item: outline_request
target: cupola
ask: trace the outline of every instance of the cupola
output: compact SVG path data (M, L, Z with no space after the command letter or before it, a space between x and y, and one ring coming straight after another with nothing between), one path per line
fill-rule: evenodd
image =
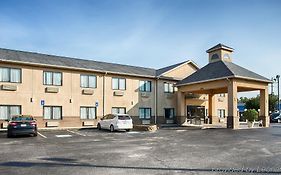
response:
M206 51L209 55L209 63L215 62L218 61L225 61L232 62L232 52L235 50L232 48L227 46L220 43L220 44L217 45L211 48Z

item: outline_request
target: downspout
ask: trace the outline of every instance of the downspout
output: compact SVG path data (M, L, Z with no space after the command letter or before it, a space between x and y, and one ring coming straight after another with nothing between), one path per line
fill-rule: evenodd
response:
M155 100L154 98L155 106L155 121L154 122L156 126L157 123L158 110L157 106L159 105L157 105L158 95L157 91L158 87L158 79L159 79L157 76L155 84L155 89L154 87L155 91Z
M102 91L103 97L103 117L105 114L105 77L108 73L109 72L105 72L105 74L103 76L103 93Z

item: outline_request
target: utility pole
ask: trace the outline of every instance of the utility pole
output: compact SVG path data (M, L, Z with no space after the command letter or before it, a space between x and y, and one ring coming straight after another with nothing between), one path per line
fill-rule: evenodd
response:
M280 96L279 87L279 81L280 75L276 75L277 82L278 86L277 89L278 87L278 112L280 112L280 99L279 94Z
M274 92L274 83L276 80L276 79L272 77L271 80L272 81L271 86L271 96L273 96Z

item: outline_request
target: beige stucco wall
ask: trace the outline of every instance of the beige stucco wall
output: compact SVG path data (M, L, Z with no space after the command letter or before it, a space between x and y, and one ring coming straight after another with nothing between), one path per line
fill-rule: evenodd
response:
M41 100L45 100L45 105L50 106L62 106L62 118L59 122L59 127L82 127L84 120L80 120L80 106L94 106L97 101L99 106L96 108L96 112L98 119L93 122L94 126L99 118L103 116L103 98L105 103L104 114L111 113L112 107L125 107L127 113L134 117L135 123L141 123L141 119L139 119L139 107L146 107L151 108L151 123L154 123L155 119L154 116L157 115L157 122L164 123L166 122L164 116L164 108L174 108L177 116L177 97L176 93L164 93L164 83L166 82L175 84L177 81L173 80L139 77L126 75L108 74L100 73L93 71L74 70L50 67L43 67L11 63L5 63L1 62L0 67L12 67L21 68L22 72L22 83L10 83L0 82L0 86L4 84L17 85L17 91L10 91L0 90L0 105L21 105L22 114L29 114L34 116L37 120L40 127L45 127L48 120L43 120L43 106L40 105ZM93 89L94 93L93 95L86 95L82 94L82 90L86 88L80 88L80 75L83 74L96 75L97 79L97 88ZM51 71L62 72L62 86L49 86L43 85L43 71ZM165 77L169 76L175 78L184 78L197 70L192 64L188 63L183 65L182 65L164 75ZM114 96L114 91L121 91L123 90L112 90L112 77L126 78L126 90L123 91L123 96ZM139 80L147 80L152 82L151 92L145 92L146 96L142 96L139 90ZM55 87L59 89L59 93L45 93L45 87ZM201 100L187 100L186 105L190 104L197 105L203 101ZM103 85L104 87L104 97L103 94ZM0 120L0 124L4 122Z
M195 66L190 63L186 62L188 63L185 63L179 66L174 69L163 74L163 76L172 77L176 78L177 79L183 79L198 70Z

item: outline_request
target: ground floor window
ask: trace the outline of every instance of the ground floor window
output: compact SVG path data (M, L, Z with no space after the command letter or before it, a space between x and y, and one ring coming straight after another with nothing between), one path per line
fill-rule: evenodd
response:
M62 107L60 106L44 106L43 111L44 111L43 113L44 119L48 119L61 120L62 118Z
M80 118L83 119L96 119L96 108L94 107L80 107Z
M175 112L174 108L166 108L164 109L165 111L165 117L166 119L170 119L174 118L175 114Z
M13 115L17 115L21 114L21 106L19 105L0 105L0 120L5 120L10 119Z
M126 114L126 108L122 107L112 107L112 114Z
M144 119L150 119L151 115L151 108L139 108L139 118Z
M225 109L218 109L218 117L220 118L224 118L225 116Z

